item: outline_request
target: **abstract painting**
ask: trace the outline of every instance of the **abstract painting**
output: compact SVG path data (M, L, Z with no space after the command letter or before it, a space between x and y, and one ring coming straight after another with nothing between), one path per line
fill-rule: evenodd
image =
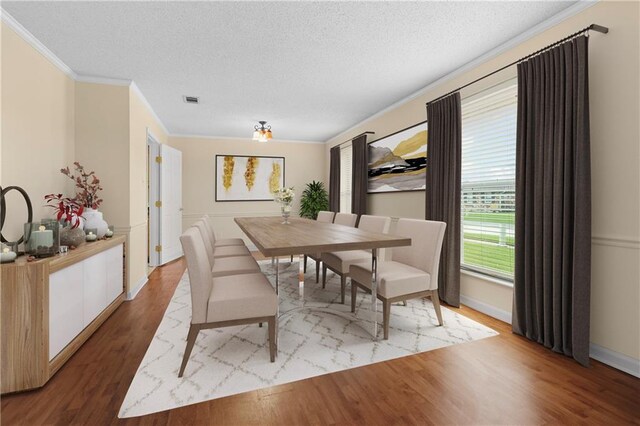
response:
M368 193L376 193L425 190L425 174L427 159L427 125L426 121L405 129L370 143L368 147Z
M285 157L244 156L230 155L216 155L215 186L215 201L273 201L273 191L284 186L285 162Z

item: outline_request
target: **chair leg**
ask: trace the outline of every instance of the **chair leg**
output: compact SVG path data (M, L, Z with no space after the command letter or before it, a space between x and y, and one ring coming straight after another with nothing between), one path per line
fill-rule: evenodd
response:
M356 283L352 280L351 281L351 313L355 313L356 302L357 294L357 287Z
M194 345L200 328L196 325L191 324L189 330L187 338L187 342L182 362L179 372L178 377L180 378L182 377L188 361Z
M389 325L390 313L391 303L388 301L384 301L383 304L383 322L384 336L384 340L388 340L389 336Z
M322 267L322 288L324 289L326 286L326 282L327 266L323 264Z
M343 275L341 275L341 303L344 304L345 302L346 283L346 277Z
M304 255L304 271L306 274L307 268L307 255Z
M262 322L260 322L259 325L260 329L262 326Z
M438 320L439 325L442 326L443 322L441 310L438 293L438 292L437 288L436 290L432 290L431 295L431 299L435 309Z
M320 260L316 260L316 283L319 283L320 265Z
M290 262L293 263L293 255L291 255Z
M275 362L275 358L277 350L276 343L276 316L269 318L268 323L269 340L270 360L271 362Z

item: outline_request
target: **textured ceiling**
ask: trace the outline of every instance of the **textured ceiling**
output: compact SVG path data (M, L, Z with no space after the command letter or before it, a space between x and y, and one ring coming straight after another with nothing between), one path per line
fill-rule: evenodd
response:
M78 74L134 80L171 133L247 137L256 121L267 120L273 127L275 138L324 141L371 115L412 93L570 6L573 2L293 2L3 2L2 7ZM188 105L183 102L182 95L200 96L200 105Z

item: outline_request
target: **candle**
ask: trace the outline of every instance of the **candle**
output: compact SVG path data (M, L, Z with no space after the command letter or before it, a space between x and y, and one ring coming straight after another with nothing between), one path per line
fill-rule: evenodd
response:
M40 225L37 231L32 231L30 238L32 240L30 244L32 248L33 247L37 249L39 247L53 247L53 230L47 230L44 225Z
M96 241L97 237L98 236L91 231L86 235L86 240L87 242L91 242Z
M0 255L0 260L2 263L6 263L11 262L15 260L17 256L15 252L10 251L10 249L5 247Z

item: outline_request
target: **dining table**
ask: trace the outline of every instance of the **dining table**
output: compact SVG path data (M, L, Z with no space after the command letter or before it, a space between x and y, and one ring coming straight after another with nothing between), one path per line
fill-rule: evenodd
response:
M265 257L275 259L275 283L276 291L279 296L279 264L281 256L299 256L298 285L299 296L303 306L297 309L316 309L344 317L346 313L342 311L305 305L304 291L305 287L303 259L303 255L356 250L366 250L371 252L371 267L372 273L369 311L368 328L364 327L377 341L378 329L377 313L378 259L380 249L411 245L411 238L367 231L353 227L294 217L284 221L281 217L270 216L266 217L237 217L233 220ZM279 313L279 317L290 314L294 310ZM351 320L360 320L354 317L345 316Z

